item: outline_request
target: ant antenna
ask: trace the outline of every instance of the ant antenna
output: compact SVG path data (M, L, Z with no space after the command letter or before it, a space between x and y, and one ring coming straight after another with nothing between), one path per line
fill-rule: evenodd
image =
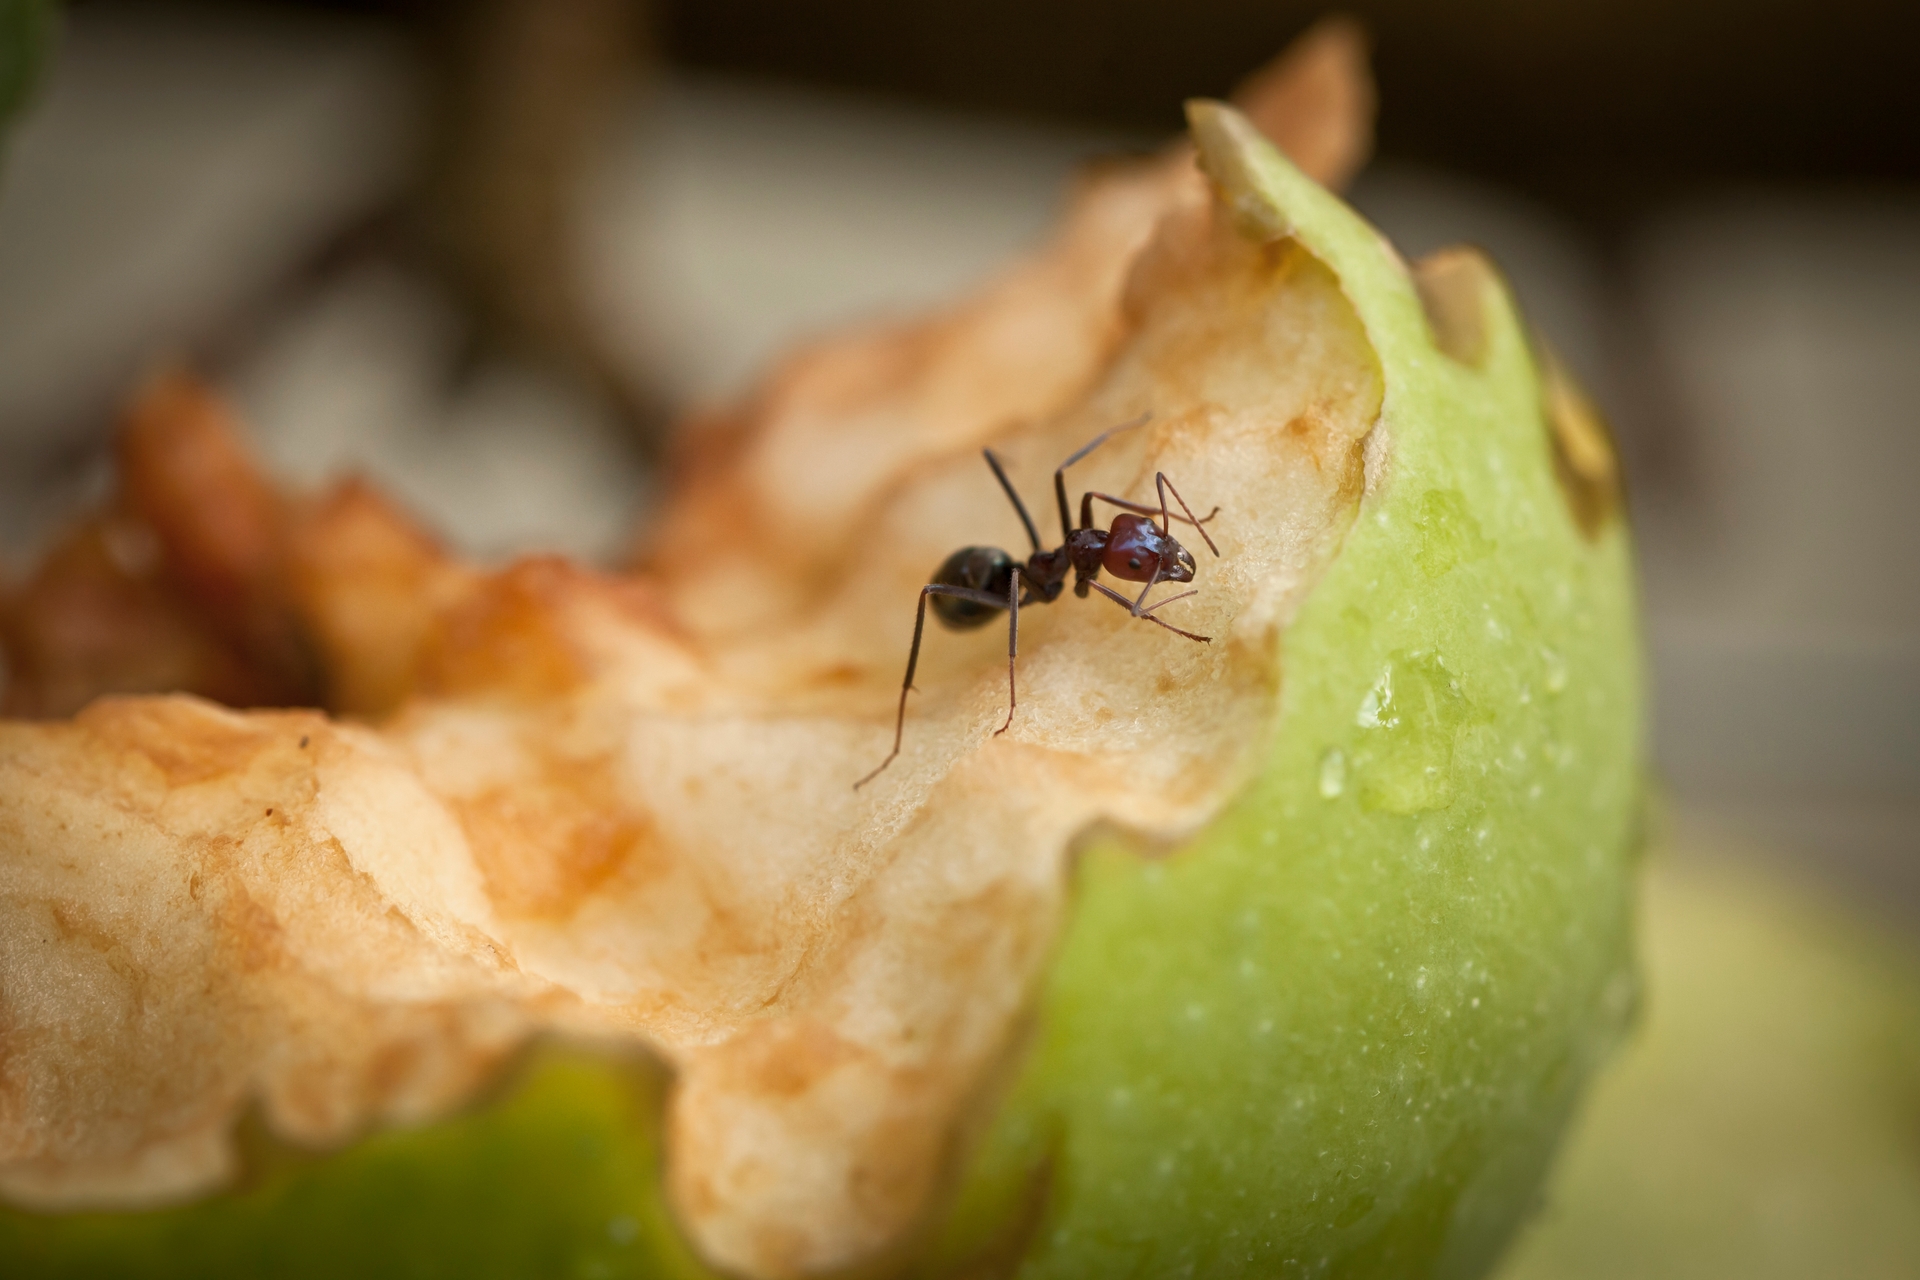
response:
M1042 549L1041 541L1034 523L1017 491L1008 478L999 459L991 449L983 449L984 457L1001 486L1015 508L1029 538L1034 552L1039 553Z
M1156 474L1156 485L1160 489L1161 505L1161 532L1171 532L1166 502L1166 493L1170 491L1185 513L1187 522L1194 524L1215 557L1220 554L1205 526L1205 521L1194 518L1191 508L1163 472ZM1220 509L1216 506L1208 519Z
M1092 452L1115 434L1136 428L1150 421L1153 415L1148 411L1103 432L1073 454L1056 469L1054 480L1057 500L1062 528L1063 541L1071 538L1073 530L1064 479L1065 470Z

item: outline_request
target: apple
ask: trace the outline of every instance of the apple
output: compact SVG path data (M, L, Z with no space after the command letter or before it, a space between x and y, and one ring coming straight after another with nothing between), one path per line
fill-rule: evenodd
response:
M848 1264L863 1272L1041 1277L1472 1276L1488 1270L1537 1199L1542 1174L1581 1088L1618 1041L1636 1003L1630 906L1642 806L1642 690L1630 548L1608 441L1593 409L1532 339L1493 267L1464 249L1408 266L1372 227L1297 170L1230 107L1200 102L1189 113L1216 230L1142 262L1127 289L1144 334L1086 411L1117 414L1139 369L1199 398L1158 444L1204 475L1225 510L1215 598L1279 603L1218 620L1221 643L1188 649L1105 608L1102 637L1070 644L1049 615L1030 654L1021 732L1064 752L1060 717L1104 695L1110 673L1071 657L1096 650L1142 676L1141 707L1180 696L1167 662L1212 676L1229 699L1181 730L1205 768L1182 784L1219 798L1196 831L1150 805L1172 774L1049 773L1057 756L999 754L974 705L1005 693L991 638L937 660L907 732L993 761L1023 759L1037 805L1084 784L1148 815L1074 844L1057 925L1008 1050L967 1077L973 1094L950 1135L893 1131L902 1148L947 1150L945 1181L921 1227ZM702 1129L659 1119L705 1085L578 1046L537 1051L492 1102L419 1128L383 1131L326 1156L295 1153L251 1125L242 1183L213 1199L138 1213L0 1214L0 1270L23 1275L673 1276L707 1274L696 1250L784 1275L818 1269L737 1235L684 1187ZM1307 386L1310 400L1285 423L1300 476L1319 468L1315 431L1329 443L1325 526L1287 542L1293 506L1254 499L1265 436L1232 436L1240 452L1206 473L1217 400L1265 396L1268 383ZM1356 370L1346 390L1313 387L1323 368L1276 365L1260 343L1289 326ZM877 760L892 710L877 683L870 727L822 735L816 752ZM936 772L918 744L879 784L911 797ZM1287 590L1234 596L1234 575L1271 544L1266 573ZM1202 662L1242 663L1235 686ZM1200 749L1238 734L1247 741L1210 757Z

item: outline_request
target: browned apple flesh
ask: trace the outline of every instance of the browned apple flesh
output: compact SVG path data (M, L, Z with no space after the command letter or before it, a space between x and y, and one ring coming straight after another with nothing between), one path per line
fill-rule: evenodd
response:
M526 1036L554 1031L646 1046L677 1072L668 1115L668 1188L681 1222L708 1259L752 1276L797 1275L857 1264L900 1244L937 1202L968 1115L1011 1047L1056 932L1071 849L1096 826L1170 843L1204 825L1245 779L1274 718L1282 628L1335 550L1363 489L1382 395L1378 364L1335 279L1297 246L1244 237L1178 153L1089 178L1055 244L942 318L829 342L793 358L707 443L636 575L602 575L543 558L487 573L456 563L365 487L269 502L273 571L238 570L222 645L271 655L274 629L245 619L292 617L336 711L237 711L189 696L103 697L71 720L0 725L0 1194L33 1206L137 1205L202 1193L232 1176L234 1121L250 1105L283 1137L320 1145L457 1106ZM1160 615L1212 642L1187 642L1097 597L1022 611L1019 709L1006 735L1005 632L929 633L898 761L861 792L851 786L886 755L917 590L955 546L994 542L1024 555L1024 535L977 452L991 443L1051 536L1051 470L1102 429L1151 413L1073 470L1069 485L1147 499L1161 470L1213 521L1218 560L1199 550L1198 594ZM207 441L203 393L162 383L182 436ZM269 579L282 616L247 593Z

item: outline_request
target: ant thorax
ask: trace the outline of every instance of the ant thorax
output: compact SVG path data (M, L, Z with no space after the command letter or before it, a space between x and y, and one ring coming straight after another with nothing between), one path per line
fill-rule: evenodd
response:
M1066 550L1078 580L1082 583L1097 576L1101 569L1108 538L1107 531L1096 528L1079 528L1069 534ZM1077 586L1077 593L1083 597L1087 594L1084 586Z
M1027 561L1026 576L1031 589L1030 598L1023 598L1022 603L1051 602L1059 597L1069 572L1075 567L1068 545L1049 551L1035 551Z

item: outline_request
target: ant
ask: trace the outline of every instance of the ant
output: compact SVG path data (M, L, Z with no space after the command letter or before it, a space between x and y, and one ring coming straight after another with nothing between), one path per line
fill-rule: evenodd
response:
M1153 521L1154 507L1096 491L1082 494L1079 525L1072 524L1063 473L1116 434L1144 424L1148 414L1106 430L1069 457L1054 472L1054 485L1063 534L1062 546L1045 552L1034 521L991 448L983 450L984 458L1020 518L1034 550L1024 564L1000 548L969 546L953 552L921 590L910 652L900 697L893 748L884 762L853 785L856 790L883 772L900 753L907 695L912 691L929 596L938 620L950 630L970 630L983 625L1004 609L1009 615L1008 669L1009 705L1007 719L994 735L1008 731L1017 705L1014 672L1020 607L1054 602L1061 595L1069 569L1074 573L1074 594L1083 599L1094 589L1129 611L1132 617L1147 620L1189 640L1209 644L1211 638L1178 628L1153 615L1166 605L1197 594L1197 589L1178 593L1143 608L1148 593L1158 582L1190 583L1196 570L1194 558L1170 533L1170 519L1193 524L1216 557L1220 554L1204 526L1220 512L1217 506L1205 518L1197 518L1162 471L1156 474L1159 523ZM1096 579L1103 569L1117 579L1146 584L1132 601ZM1091 505L1096 499L1122 509L1106 531L1093 526ZM1185 515L1169 515L1167 500L1170 493Z

